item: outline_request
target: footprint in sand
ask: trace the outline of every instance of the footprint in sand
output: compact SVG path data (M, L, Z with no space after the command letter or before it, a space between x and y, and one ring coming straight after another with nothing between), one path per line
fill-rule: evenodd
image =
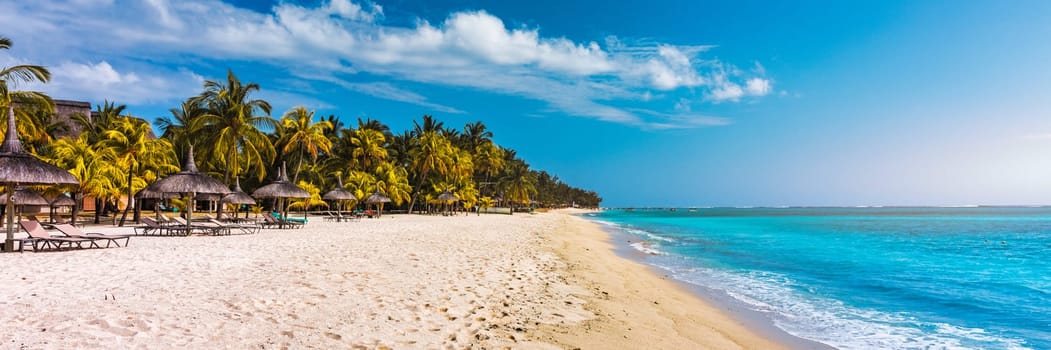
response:
M338 334L327 332L325 332L324 335L329 338L335 340L341 340L342 338L342 336Z

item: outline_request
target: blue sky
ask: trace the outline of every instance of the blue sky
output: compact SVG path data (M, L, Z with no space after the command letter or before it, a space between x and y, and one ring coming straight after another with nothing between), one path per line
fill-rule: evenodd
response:
M221 79L229 67L243 80L260 83L277 116L299 104L352 121L357 117L378 118L399 131L426 113L454 126L481 119L496 133L497 143L513 148L534 167L552 172L573 185L597 190L610 206L884 205L1051 204L1051 3L974 1L728 2L674 1L620 2L590 1L377 1L149 1L72 0L40 2L0 1L0 23L10 23L0 33L13 39L15 46L0 58L0 66L26 62L49 66L55 77L52 83L37 87L56 98L125 103L133 114L151 120L198 92L203 79Z

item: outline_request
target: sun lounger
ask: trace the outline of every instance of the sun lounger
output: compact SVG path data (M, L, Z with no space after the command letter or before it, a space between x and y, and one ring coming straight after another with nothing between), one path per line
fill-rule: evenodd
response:
M141 220L143 225L134 227L135 235L149 235L153 233L160 235L167 234L167 227L161 224L152 218L148 217L142 217Z
M240 232L244 234L250 234L257 233L261 228L261 226L252 224L223 223L217 220L213 219L209 219L209 222L216 226L223 227L227 230L228 233L234 230L238 230Z
M299 222L283 220L276 216L271 213L264 213L264 217L265 221L264 225L268 226L272 226L276 225L280 228L290 227L291 228L301 228L304 224L303 222Z
M117 240L124 239L124 246L125 248L130 240L130 236L126 235L108 235L100 233L86 233L71 225L67 224L57 224L53 226L60 232L69 237L102 240L107 240L107 249L111 243L116 245L118 247L122 247Z
M294 218L290 217L286 218L284 217L279 213L274 212L276 213L272 213L276 219L292 223L304 224L308 221L307 220L306 218Z
M19 223L29 236L34 239L34 251L38 250L42 244L45 248L58 249L62 249L63 245L69 248L84 248L82 244L86 242L90 243L90 247L100 248L95 239L67 237L53 236L42 227L39 222L33 221L24 221Z
M229 228L219 225L214 224L209 222L210 223L189 223L189 230L204 234L219 235L229 234L230 232ZM187 227L187 223L186 219L180 217L176 217L172 220L177 223L176 227Z
M224 212L220 214L219 219L220 222L229 222L238 223L252 221L249 219L245 218L241 218L234 216L232 217Z
M135 231L137 235L149 235L153 234L160 235L188 235L191 231L185 227L160 223L149 217L143 217L142 221L144 225L135 227Z

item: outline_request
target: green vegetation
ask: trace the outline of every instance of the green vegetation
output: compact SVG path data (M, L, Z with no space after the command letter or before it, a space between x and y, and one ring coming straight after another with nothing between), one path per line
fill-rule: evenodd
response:
M44 67L21 65L0 70L0 109L13 108L18 116L19 135L30 152L51 163L69 170L82 184L73 191L76 198L94 197L98 208L137 192L163 176L179 170L178 162L192 144L199 169L232 185L240 177L247 193L269 181L268 173L283 161L288 162L292 181L309 190L315 198L292 203L301 208L324 207L319 194L336 186L338 176L344 176L345 188L360 199L379 192L391 198L393 208L411 212L437 210L437 195L447 191L460 199L461 208L502 206L527 207L598 206L602 199L594 192L571 187L548 173L534 170L513 151L493 143L493 133L481 122L468 123L460 129L448 127L429 114L414 122L414 129L396 134L378 120L358 118L356 126L348 127L336 116L315 119L315 112L300 106L285 112L280 119L271 118L271 104L252 95L260 89L259 84L242 82L231 70L224 81L205 81L201 94L189 97L167 116L157 118L154 123L161 133L158 139L146 121L125 114L125 106L109 101L97 106L93 116L76 115L72 119L82 130L79 136L56 137L69 129L53 115L53 104L48 96L38 92L15 91L18 82L47 82L51 76ZM0 49L9 49L12 41L0 37ZM126 208L119 222L124 224L128 212Z

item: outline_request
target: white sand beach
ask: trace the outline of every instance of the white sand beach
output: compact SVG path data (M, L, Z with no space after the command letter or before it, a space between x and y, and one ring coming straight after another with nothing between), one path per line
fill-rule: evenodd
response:
M593 224L560 212L531 215L435 216L393 215L347 223L326 222L314 217L304 229L287 230L267 229L256 235L169 237L133 237L128 247L54 252L0 254L0 348L232 348L291 349L314 348L588 348L756 348L769 349L781 346L753 332L643 266L615 256L605 234ZM88 227L86 231L130 234L130 228Z

